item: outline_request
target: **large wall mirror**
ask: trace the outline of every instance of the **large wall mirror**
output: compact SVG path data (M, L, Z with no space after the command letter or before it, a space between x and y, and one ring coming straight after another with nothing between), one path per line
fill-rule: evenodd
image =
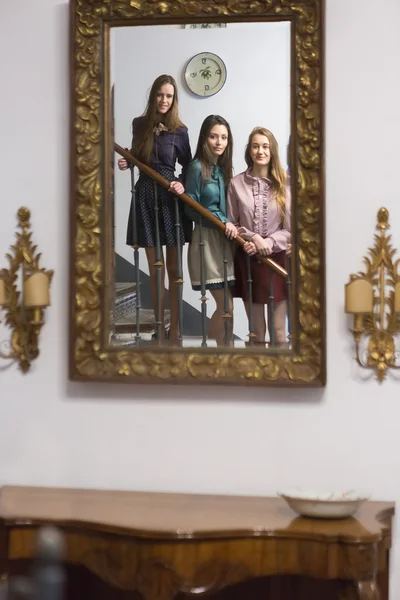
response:
M193 1L74 0L71 7L72 176L71 195L71 299L70 378L77 380L265 385L322 385L326 384L322 127L323 31L322 0L277 0L253 3Z

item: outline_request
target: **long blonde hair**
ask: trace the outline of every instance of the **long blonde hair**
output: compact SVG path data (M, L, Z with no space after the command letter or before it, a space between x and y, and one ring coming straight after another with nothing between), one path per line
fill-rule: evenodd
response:
M151 162L154 143L154 137L153 128L160 123L164 124L168 131L175 132L178 127L186 127L179 118L178 105L178 95L177 84L174 78L169 75L163 74L156 78L151 87L146 108L140 120L133 133L133 139L132 150L136 157L148 164ZM169 83L174 89L174 94L171 106L167 113L162 115L157 112L157 95L162 86Z
M277 140L270 130L263 127L255 127L250 134L245 151L245 160L247 165L250 169L253 167L253 163L250 152L253 137L258 134L268 138L270 146L270 153L269 174L268 176L272 183L272 187L281 217L282 225L284 221L286 213L286 189L287 175L281 164L279 156L279 148Z

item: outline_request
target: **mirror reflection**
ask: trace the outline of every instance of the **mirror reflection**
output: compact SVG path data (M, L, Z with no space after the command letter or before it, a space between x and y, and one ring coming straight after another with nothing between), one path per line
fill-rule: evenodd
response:
M111 36L111 67L113 140L130 152L124 157L115 152L112 188L114 209L115 289L112 300L110 341L114 345L145 346L155 344L190 347L290 347L289 301L290 297L291 208L289 156L290 130L290 24L286 22L266 23L230 23L225 26L153 26L113 28Z

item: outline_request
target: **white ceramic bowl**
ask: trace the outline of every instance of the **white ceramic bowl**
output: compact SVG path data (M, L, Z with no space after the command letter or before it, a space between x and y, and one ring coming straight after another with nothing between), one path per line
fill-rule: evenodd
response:
M300 515L308 517L331 519L339 519L349 517L353 515L361 504L369 498L358 494L352 491L348 492L342 492L322 493L309 490L295 490L281 491L277 494L286 501L292 510Z

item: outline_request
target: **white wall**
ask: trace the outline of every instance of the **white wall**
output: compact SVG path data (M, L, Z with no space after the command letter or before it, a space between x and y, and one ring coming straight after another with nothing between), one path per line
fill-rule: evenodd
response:
M41 356L30 375L22 376L13 367L0 374L0 484L10 483L243 494L274 494L279 487L294 484L334 488L356 488L370 492L373 498L400 501L400 384L390 378L386 383L362 382L352 358L352 346L343 312L343 287L349 273L361 268L361 258L372 241L376 212L382 204L390 210L395 245L400 248L400 208L398 186L400 85L398 79L400 3L390 0L380 0L378 14L376 0L327 0L326 104L327 200L328 386L323 390L284 390L239 388L95 385L67 383L68 229L68 81L67 7L58 0L12 0L2 3L0 11L0 78L1 184L0 255L12 244L16 210L25 203L33 210L34 237L43 253L43 265L56 271L52 295L53 301L41 339ZM400 529L396 524L393 541L392 599L400 599Z
M177 25L112 28L111 33L112 75L111 80L115 87L115 139L121 146L130 147L132 138L131 127L133 117L141 115L145 109L149 90L154 80L162 73L171 74L178 83L180 116L188 128L193 156L196 150L198 136L202 122L210 114L220 114L230 122L234 143L233 165L236 174L245 171L244 150L250 131L257 125L268 127L278 140L282 162L286 166L288 141L290 134L290 23L282 21L274 23L232 23L225 28L211 29L187 29ZM220 92L210 97L202 98L194 95L187 87L184 78L186 63L195 55L203 51L212 52L221 57L227 67L227 80ZM133 262L132 249L126 245L126 230L130 204L130 173L115 169L115 228L116 252L128 261ZM242 300L238 299L235 303L234 333L243 339L248 337L248 321ZM184 283L183 294L184 300L200 310L199 292L192 291L187 265L187 244L183 256ZM144 251L140 251L140 267L145 273L149 272ZM207 312L210 317L216 306L212 297L208 294Z

